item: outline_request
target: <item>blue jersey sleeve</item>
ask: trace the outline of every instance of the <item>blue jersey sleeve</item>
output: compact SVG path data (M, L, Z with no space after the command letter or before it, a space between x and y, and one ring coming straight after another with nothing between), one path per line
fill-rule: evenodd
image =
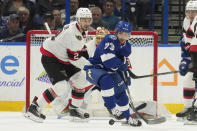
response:
M112 70L116 70L124 63L124 59L120 59L122 58L118 57L118 55L128 56L129 55L131 51L126 51L125 53L123 49L124 49L128 48L129 50L132 49L127 47L129 47L129 43L124 46L126 47L121 47L121 46L115 35L107 35L101 42L100 44L102 45L101 48L102 48L101 51L101 55L100 55L102 62L105 67L110 69ZM122 49L122 52L121 50Z

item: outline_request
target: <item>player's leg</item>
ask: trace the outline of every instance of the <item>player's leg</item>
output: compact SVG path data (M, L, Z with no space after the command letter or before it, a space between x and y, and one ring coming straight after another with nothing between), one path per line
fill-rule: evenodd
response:
M25 117L32 120L36 122L43 122L46 118L46 116L45 115L41 113L41 109L37 102L38 97L35 96L30 106L29 106L27 111L24 115Z
M188 72L185 76L184 78L183 87L183 92L184 106L184 110L183 110L175 115L179 118L182 117L186 117L192 109L192 104L195 92L195 81L192 80L193 76L193 73L192 72Z
M123 119L124 117L121 111L120 111L115 108L116 106L114 99L114 81L112 75L107 73L105 70L101 69L98 67L90 66L90 68L88 68L87 66L86 71L87 80L91 83L95 85L100 87L101 91L101 94L103 99L105 103L105 106L108 110L111 115L117 119Z
M46 89L43 93L38 99L34 99L32 103L28 109L28 111L27 113L29 114L28 118L33 119L35 121L36 121L36 117L38 118L38 122L40 121L41 123L39 116L43 116L43 114L41 114L41 111L46 105L51 104L52 104L52 107L55 108L55 111L59 111L58 113L62 111L67 106L68 102L66 102L59 96L61 96L65 93L63 92L69 92L69 87L67 87L65 83L67 83L64 79L63 81L57 82L52 88ZM45 119L44 117L43 120Z
M70 79L70 81L69 81L72 88L72 93L71 97L72 99L71 103L69 107L70 116L82 118L82 119L89 118L89 113L85 110L81 108L82 102L83 104L84 96L85 92L93 87L93 85L87 81L85 76L86 76L84 71L82 69L81 71L73 75Z
M123 92L115 93L115 98L117 105L117 109L121 111L121 113L122 111L124 115L127 120L127 123L132 126L141 126L141 124L142 124L140 120L139 120L135 117L131 117L131 112L129 106L129 101L128 97L126 93L126 91L121 91Z
M91 93L92 95L92 92L96 91L100 91L101 90L100 87L96 86L94 86L90 89L86 90L84 95L84 99L82 103L81 108L86 109L87 109L88 105L88 102L92 100Z
M196 126L197 122L197 109L196 105L197 105L196 100L197 98L196 97L196 93L195 91L194 99L192 103L192 107L191 107L190 111L186 117L186 120L184 124L195 124ZM197 89L197 84L195 80L195 89Z
M193 65L193 80L197 81L197 52L195 51L196 52L192 51L194 52L190 52L192 65ZM197 46L196 47L197 49Z
M117 109L116 105L114 88L115 85L113 77L111 74L107 74L103 76L100 79L99 84L101 88L101 94L103 98L105 105L105 106L108 110L110 114L114 117L119 120L125 118L121 111Z
M40 120L40 116L42 116L41 111L43 108L44 107L54 101L54 106L57 105L58 105L59 97L63 95L65 92L69 92L69 88L66 80L68 79L66 75L63 72L62 74L65 65L62 64L58 62L58 60L54 58L45 56L42 56L42 59L41 59L43 66L45 69L49 77L52 84L53 84L52 88L46 89L38 99L34 99L32 103L28 109L27 114L26 112L26 117L35 121L41 122L45 119ZM54 99L58 98L57 99L57 100ZM63 106L62 107L63 109ZM36 119L37 118L39 119Z

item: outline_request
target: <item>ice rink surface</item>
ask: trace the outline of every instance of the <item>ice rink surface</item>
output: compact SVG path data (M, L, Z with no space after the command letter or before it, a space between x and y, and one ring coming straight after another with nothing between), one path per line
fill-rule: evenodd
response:
M93 118L88 122L78 123L80 122L70 122L67 118L57 119L55 118L57 117L47 117L47 119L43 122L45 123L36 123L28 119L24 118L23 114L19 112L0 112L0 131L193 131L197 130L197 125L185 125L184 126L182 122L177 122L175 116L171 117L173 118L168 118L168 119L165 123L154 125L147 125L147 124L143 122L143 124L141 127L137 127L123 126L119 123L116 123L112 126L108 124L108 122L107 118Z

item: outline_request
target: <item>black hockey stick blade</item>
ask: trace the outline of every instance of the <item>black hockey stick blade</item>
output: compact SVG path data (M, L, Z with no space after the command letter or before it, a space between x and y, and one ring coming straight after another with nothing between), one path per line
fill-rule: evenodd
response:
M140 110L146 107L147 105L147 103L143 103L139 105L140 106L135 107L136 111Z
M178 70L176 71L166 72L155 74L145 75L139 76L135 75L132 71L131 73L131 70L128 70L130 77L134 79L144 78L149 77L157 76L171 74L177 73L180 71Z

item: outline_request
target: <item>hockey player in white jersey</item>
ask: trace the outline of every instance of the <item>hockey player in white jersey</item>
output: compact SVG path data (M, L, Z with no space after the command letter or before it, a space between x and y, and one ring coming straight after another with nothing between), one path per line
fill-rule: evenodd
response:
M88 54L90 57L93 56L94 52L95 52L96 48L104 37L108 34L109 34L109 31L103 27L98 27L96 31L95 37L93 37L90 35L88 36L93 38L86 38L88 39L92 39L90 40L86 43ZM100 91L100 88L96 86L95 86L89 90L86 90L86 92L84 96L84 100L81 106L81 108L86 109L88 108L88 104L90 104L87 102L91 101L91 96L92 92L97 90ZM64 110L60 112L55 109L55 111L58 115L58 119L62 119L60 118L67 116L68 110L66 107L67 107L67 104ZM67 99L64 99L64 100L66 104L68 103L67 100L69 99L66 94L66 96L63 97ZM65 105L64 103L63 105Z
M53 107L57 107L59 111L63 110L68 103L62 102L61 96L67 94L71 93L72 100L69 106L69 112L70 116L85 119L89 117L89 114L84 110L80 108L82 101L83 103L84 95L85 91L93 87L93 85L87 81L85 77L85 73L83 69L84 66L88 61L89 56L88 56L85 38L86 38L88 28L92 21L92 14L88 8L78 8L76 15L77 21L67 25L65 25L63 30L56 36L52 38L49 38L44 41L43 45L40 49L42 56L41 60L42 64L48 75L53 86L43 92L43 93L39 98L35 98L32 103L29 107L27 113L24 115L28 118L37 122L42 122L46 118L44 114L41 113L41 109L48 104L52 104ZM67 80L71 86L71 89L68 87ZM66 103L63 105L59 103Z
M196 104L194 100L195 99L194 97L197 89L196 84L194 80L194 71L195 67L193 63L191 61L191 53L190 51L192 47L192 44L196 44L197 40L195 43L196 35L195 33L194 35L194 27L196 26L197 22L197 1L194 1L190 0L187 4L185 9L186 15L186 16L183 23L183 34L182 38L180 42L182 52L181 55L182 59L180 65L179 64L180 75L184 76L183 89L184 108L184 110L176 114L177 117L180 118L186 118L191 121L196 120L197 120L197 117L194 115L196 111ZM192 119L191 117L191 113L193 117L194 116Z
M96 50L93 57L89 59L89 60L91 64L85 66L84 69L86 72L87 80L93 84L99 86L101 89L101 93L106 106L111 113L116 119L120 119L124 116L127 120L127 123L132 126L141 126L141 122L137 119L130 117L129 101L125 90L130 83L130 79L127 75L128 65L126 59L131 53L131 45L128 41L131 29L131 25L127 22L123 21L120 21L116 26L115 31L115 35L109 34L106 36L104 38L101 42L96 49Z

